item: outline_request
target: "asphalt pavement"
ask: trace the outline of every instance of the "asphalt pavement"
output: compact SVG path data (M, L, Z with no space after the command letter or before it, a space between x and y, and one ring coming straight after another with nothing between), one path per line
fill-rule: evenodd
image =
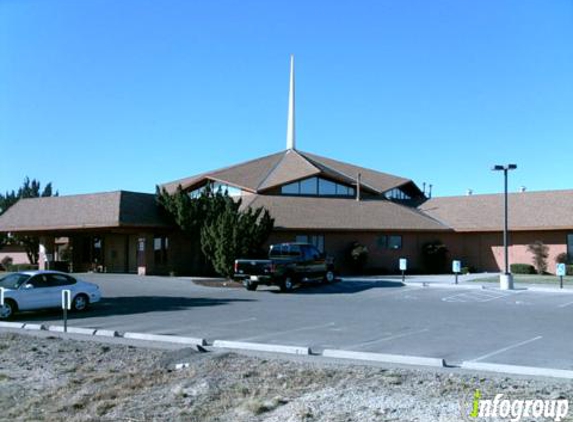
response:
M307 346L317 353L327 348L442 358L450 365L459 365L465 361L531 366L573 370L573 344L570 333L570 322L573 315L573 295L563 292L501 291L492 286L485 289L449 286L448 279L433 279L440 287L425 287L409 277L413 285L403 285L397 278L352 278L330 285L304 286L288 294L279 293L277 288L261 288L253 293L240 288L199 286L189 279L163 277L102 274L79 274L82 279L99 284L105 298L86 312L71 315L70 326L206 338L210 342L217 340L229 340L301 346ZM16 321L61 323L61 313L57 310L16 315Z

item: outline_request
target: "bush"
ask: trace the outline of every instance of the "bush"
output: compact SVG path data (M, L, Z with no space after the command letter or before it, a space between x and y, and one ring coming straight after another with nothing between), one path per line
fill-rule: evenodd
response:
M368 248L358 242L353 242L348 250L347 255L348 260L352 267L353 271L358 272L363 272L367 262L369 253Z
M422 252L423 270L430 274L442 274L447 272L448 250L444 243L439 240L426 243L422 246Z
M570 262L568 254L565 252L558 254L555 259L555 261L556 263L560 263L569 264Z
M536 272L534 266L529 264L521 263L510 264L510 269L511 273L518 274L535 274Z
M13 258L9 256L5 256L0 262L0 269L7 270L9 266L11 266L13 263Z
M566 275L571 276L573 275L573 265L567 265L566 268Z
M461 268L461 273L465 275L468 274L477 273L477 269L474 267L470 265L471 266L465 266Z

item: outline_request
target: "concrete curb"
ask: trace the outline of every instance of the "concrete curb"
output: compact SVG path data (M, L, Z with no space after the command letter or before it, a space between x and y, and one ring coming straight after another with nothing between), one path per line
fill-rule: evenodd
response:
M120 337L120 334L116 331L113 330L97 329L94 334L95 336L110 337Z
M567 288L561 289L558 287L554 288L540 287L530 286L532 287L526 287L527 291L535 292L550 293L558 293L573 294L573 289Z
M121 337L128 339L140 340L153 341L173 343L204 346L206 343L205 339L175 336L138 333L126 332Z
M80 334L84 335L93 336L96 330L94 329L75 327L67 327L67 333L74 334ZM63 333L64 331L64 327L62 326L48 326L48 331L54 332L58 332Z
M462 369L481 371L521 375L547 377L556 378L573 379L573 371L549 368L533 367L509 365L500 364L466 361L461 364Z
M10 322L6 322L0 321L0 328L8 328L21 329L24 327L24 323Z
M323 351L322 356L331 358L373 361L387 363L422 366L441 367L445 367L445 360L438 358L416 357L417 356L398 355L374 353L329 349Z
M221 348L245 350L259 351L280 353L302 355L310 355L310 348L308 347L291 346L256 343L240 342L236 341L214 340L212 347L217 348Z
M41 324L39 324L25 323L23 327L24 330L46 330L47 328L45 325Z

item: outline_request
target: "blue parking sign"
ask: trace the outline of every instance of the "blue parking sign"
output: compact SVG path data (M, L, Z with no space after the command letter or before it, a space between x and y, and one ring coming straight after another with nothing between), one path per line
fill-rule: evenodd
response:
M563 263L558 263L556 269L556 275L561 277L566 275L566 265Z

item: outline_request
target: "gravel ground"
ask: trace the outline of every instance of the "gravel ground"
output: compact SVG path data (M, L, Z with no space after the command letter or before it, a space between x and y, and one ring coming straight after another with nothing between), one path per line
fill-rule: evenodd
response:
M462 421L461 403L477 388L492 394L504 393L513 399L556 399L573 397L573 385L559 381L501 377L480 377L452 372L342 365L259 358L227 353L200 353L191 349L170 351L49 337L45 338L0 332L0 410L0 420L37 421L222 421L240 422L263 421L269 422L314 421L344 422L357 421ZM187 367L176 369L177 363L188 363Z

